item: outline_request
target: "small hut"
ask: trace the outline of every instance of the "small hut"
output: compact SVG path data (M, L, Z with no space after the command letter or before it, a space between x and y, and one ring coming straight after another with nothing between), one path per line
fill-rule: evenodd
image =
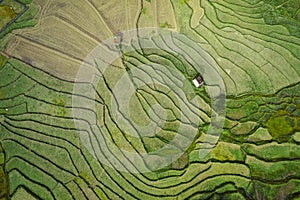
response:
M115 34L114 41L114 42L116 46L122 45L121 44L123 40L123 33L119 31Z
M199 88L200 87L204 84L204 82L203 78L200 73L198 73L193 80L194 81L192 81L195 86Z

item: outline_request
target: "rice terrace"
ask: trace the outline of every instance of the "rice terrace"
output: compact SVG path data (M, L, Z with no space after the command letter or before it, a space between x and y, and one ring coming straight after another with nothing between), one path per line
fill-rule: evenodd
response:
M166 199L263 200L285 200L300 199L300 0L90 0L0 0L0 196L0 200L56 199L60 200L151 199Z

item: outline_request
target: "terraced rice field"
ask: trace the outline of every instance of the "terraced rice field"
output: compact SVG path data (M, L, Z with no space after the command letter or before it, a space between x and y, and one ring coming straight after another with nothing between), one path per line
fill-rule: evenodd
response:
M281 14L271 23L266 13L275 13L286 6L298 7L297 1L288 1L226 0L222 1L168 0L164 1L152 0L99 1L23 0L19 2L27 10L0 34L0 166L0 199L215 199L300 199L300 38L297 34L299 9L293 11L293 16L289 20L286 13ZM191 83L197 73L201 73L206 83L198 89ZM123 34L121 38L114 38L119 32Z

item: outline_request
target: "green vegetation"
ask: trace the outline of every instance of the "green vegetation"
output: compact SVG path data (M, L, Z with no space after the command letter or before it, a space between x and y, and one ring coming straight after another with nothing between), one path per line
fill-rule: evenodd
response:
M180 5L182 5L189 2L189 0L181 0L179 1Z
M167 22L163 22L165 23L160 23L160 28L172 28L172 25Z
M295 120L290 118L287 116L274 116L269 119L266 124L270 133L273 137L275 140L284 141L288 141L290 137L293 133L293 127L295 124Z
M282 25L287 27L291 34L292 35L299 37L300 35L300 1L296 0L264 0L265 4L266 2L265 8L264 19L267 24L276 25Z
M289 162L291 161L279 161L275 163L268 163L249 156L246 161L246 162L249 166L251 170L251 173L254 179L255 179L263 181L276 181L285 180L289 178L290 177L299 177L300 173L299 170L293 170L298 168L296 167L300 165L299 161Z
M281 159L296 159L300 158L300 150L298 145L286 143L278 144L276 142L273 142L262 145L248 144L242 145L243 150L248 154L256 157L263 160L269 161Z
M7 59L4 55L0 54L0 69L6 64L7 60Z
M18 0L24 4L31 4L32 2L32 0Z
M267 129L273 139L279 142L285 142L289 141L294 133L299 130L299 113L297 113L297 102L300 98L297 91L300 86L299 82L298 84L282 90L278 93L269 97L255 96L254 95L243 98L235 99L235 98L227 100L227 115L230 119L241 122L233 127L228 126L228 130L231 130L232 134L238 135L237 140L242 142L246 140L248 134L252 134L260 127L268 128Z
M243 162L245 159L245 153L241 151L239 146L237 145L231 144L229 143L219 142L216 147L212 150L211 154L211 158L214 160L223 161L238 161Z
M2 46L9 40L3 37L11 31L16 28L21 28L31 24L26 22L34 17L32 14L31 18L23 19L22 23L18 23L14 22L9 26L5 28L8 24L12 22L16 17L24 11L25 6L16 1L8 0L4 0L0 2L0 29L4 29L0 34L0 40L3 40L4 43L1 44L1 49L3 48ZM6 164L5 155L1 145L1 151L0 158L1 156L0 171L0 200L8 199L9 194L8 193L9 188L13 187L13 184L8 185ZM12 71L4 77L6 78L2 77L0 82L1 86L7 84L15 79L17 74L17 73ZM17 105L13 108L4 110L4 114L12 114L24 111L25 112L24 108L25 104L22 105ZM5 71L8 67L7 61L8 61L7 57L0 53L0 70ZM9 93L7 89L11 90L11 88L5 89L2 87L0 91L0 99L6 98ZM5 109L2 106L5 106L5 104L2 100L2 104L1 109ZM28 86L26 81L23 83ZM0 114L2 114L2 111L0 111ZM20 194L16 194L17 197ZM25 197L21 195L23 199ZM36 10L35 14L38 12ZM26 2L29 3L31 2ZM22 87L24 86L19 86Z
M38 22L32 18L37 14L38 10L34 5L26 5L31 3L31 1L23 1L25 2L20 1L20 2L12 0L5 0L0 2L0 29L4 28L5 26L17 17L17 15L22 14L18 19L3 30L0 33L0 37L1 41L8 33L15 29L19 29L27 27L32 27ZM30 8L27 11L25 5ZM20 3L25 3L23 4Z
M17 14L16 14L12 8L6 5L3 5L3 7L0 3L0 20L1 18L0 25L0 29L4 28L6 24L7 24L16 17Z
M8 193L7 194L8 190L8 182L7 177L4 170L5 158L5 152L4 152L2 147L1 145L0 148L0 199L2 200L7 199ZM0 144L2 145L2 143Z
M144 7L141 12L142 14L146 14L148 11L148 9Z
M30 4L32 0L21 0L29 9L0 34L1 43L0 66L0 199L201 199L297 199L300 191L300 148L300 131L299 32L299 1L274 0L200 1L199 9L203 9L203 15L192 24L191 19L195 11L188 0L170 0L171 7L164 9L175 11L176 24L163 13L160 1L146 0L149 7L135 10L133 2L127 1L128 7L117 8L121 2L108 1L102 4L81 2L37 1L39 5ZM115 32L115 27L124 25L120 30L153 25L163 28L175 28L193 41L172 38L175 47L168 52L162 48L171 44L167 37L153 37L138 44L125 43L122 48L124 59L101 74L98 85L85 82L76 83L60 74L74 73L72 66L78 65L91 50L96 45ZM215 84L208 81L202 88L195 88L191 81L199 69L203 69L204 80L208 75L206 70L211 61L192 62L197 45L201 46L216 64L216 70L225 82L227 92L225 124L221 135L215 134L219 127L211 127L211 117L215 111L210 109L212 101L208 94L208 87ZM128 102L129 116L125 122L146 126L152 120L156 122L155 130L149 130L149 135L138 137L116 120L124 114L119 110L113 115L111 103L115 98L112 91L122 76L126 75L133 84L144 83L144 79L129 71L134 69L153 78L146 69L154 69L153 64L168 66L165 71L163 67L154 70L160 83L140 87ZM7 0L0 3L0 28L12 20L25 8L21 3L9 6L3 4L18 2ZM127 152L165 156L152 161L139 157L130 162L128 154L105 147L110 143ZM141 163L153 171L142 173L130 173L116 170L118 166L135 166L139 169L136 163ZM137 46L147 44L154 48L126 52L128 45ZM155 169L164 158L171 162L160 170ZM19 30L14 34L7 34L13 30L36 25L35 29ZM87 95L86 87L97 91L96 97ZM175 152L184 152L177 160L168 155ZM160 113L160 109L152 109L157 103L165 109L165 115ZM187 103L175 95L180 91L187 99ZM97 153L98 159L90 152L89 143ZM174 85L174 92L167 89L166 83ZM142 12L145 21L135 17ZM35 19L41 7L42 12L39 19ZM80 99L80 104L73 101L74 96ZM74 91L74 86L80 86L80 91ZM104 163L100 159L111 162L111 166ZM183 76L178 78L171 70ZM25 56L32 51L30 59ZM181 125L184 131L178 133ZM44 63L37 59L45 59ZM74 114L74 110L81 115ZM168 144L168 148L161 150Z
M12 0L4 0L0 2L0 30L4 28L6 28L4 27L13 21L17 16L19 14L25 9L23 5L16 1Z

